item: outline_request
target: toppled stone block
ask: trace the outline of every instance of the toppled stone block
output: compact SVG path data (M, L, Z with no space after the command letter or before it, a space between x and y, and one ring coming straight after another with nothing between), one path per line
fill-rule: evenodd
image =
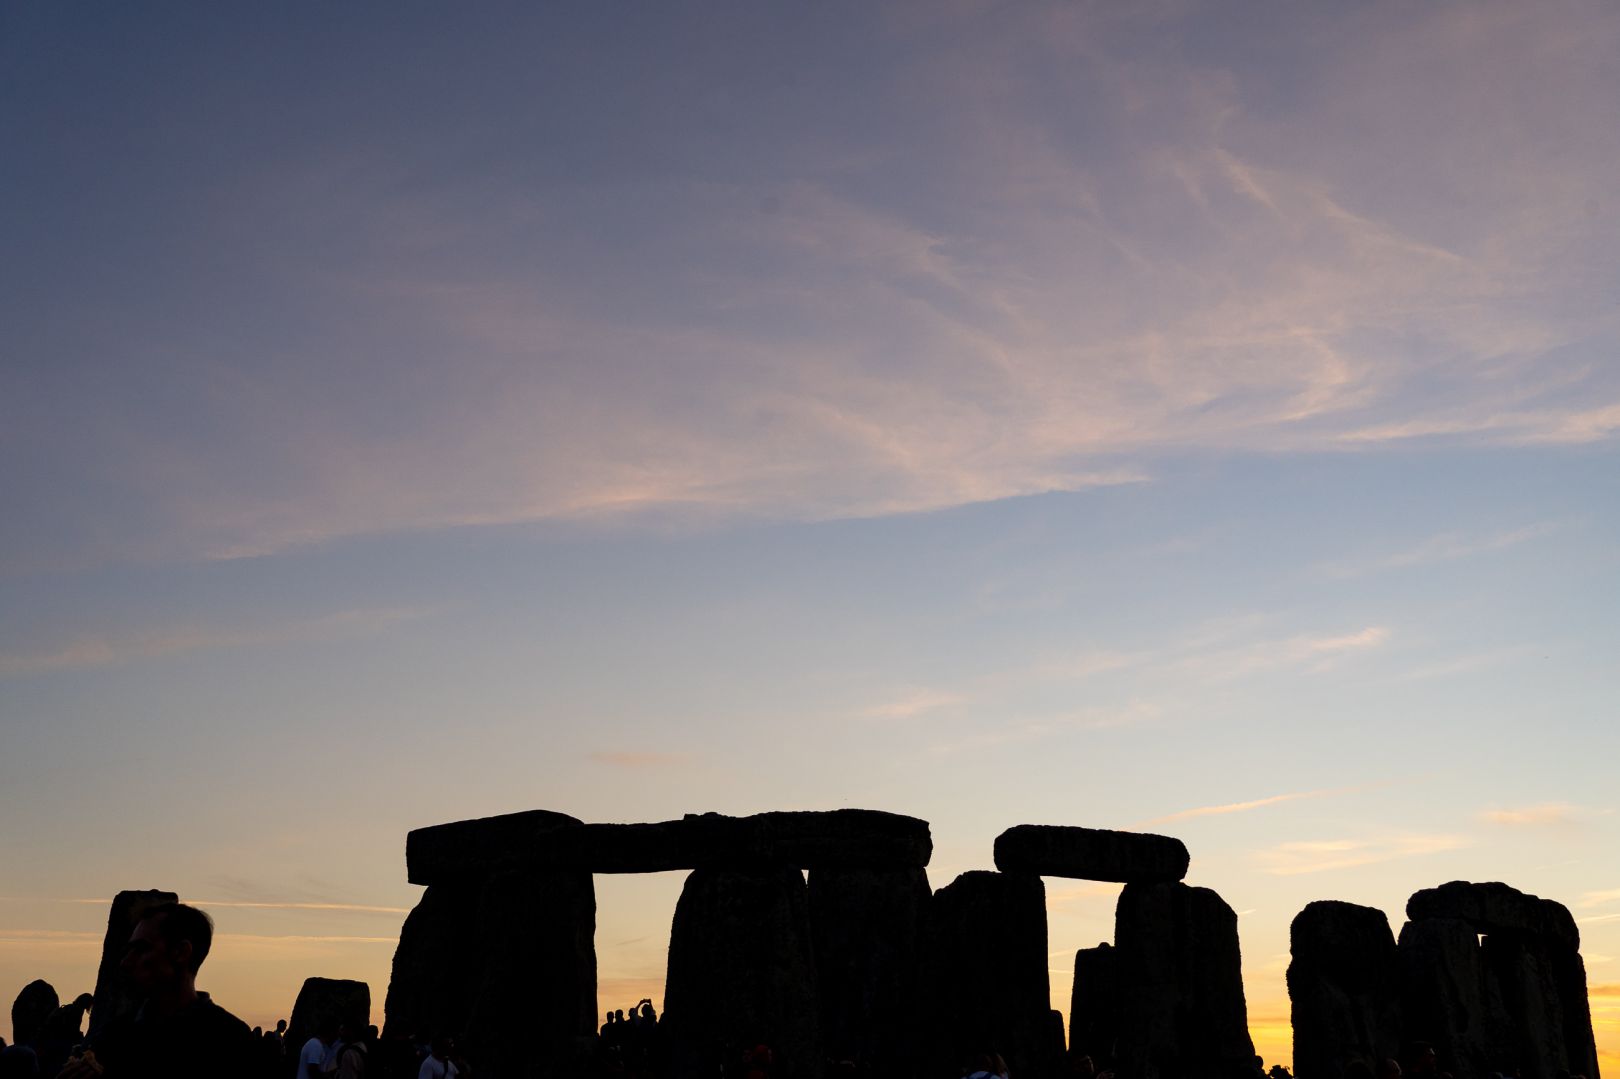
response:
M1098 1071L1110 1068L1114 1060L1119 1021L1117 951L1106 942L1095 947L1076 951L1070 1014L1069 1047L1071 1057L1090 1057Z
M370 1022L371 995L369 985L364 981L310 977L305 980L296 999L289 1019L286 1043L297 1049L320 1030L322 1023L331 1018L363 1037Z
M121 966L126 947L135 928L145 913L155 907L178 900L176 893L159 890L127 890L118 892L112 902L96 980L89 1033L92 1040L108 1024L126 1015L132 1015L139 1007L140 1001L128 984Z
M748 1048L764 1044L772 1053L771 1075L783 1079L821 1079L823 1060L818 1020L818 993L805 880L798 869L787 867L772 869L697 869L689 875L675 910L669 949L665 1009L659 1026L669 1051L670 1075L709 1076L729 1072Z
M924 868L858 869L823 867L809 873L809 909L821 1004L821 1034L830 1060L859 1062L875 1074L900 1078L917 1074L923 1052L918 1035L922 1017L919 996L925 916L931 893Z
M1143 1079L1182 1079L1194 1076L1236 1075L1252 1065L1253 1047L1248 1028L1236 914L1215 892L1174 882L1149 884L1129 883L1121 893L1116 910L1116 941L1119 987L1119 1072Z
M995 866L1004 872L1021 872L1039 875L1127 883L1148 883L1178 881L1186 876L1191 858L1184 844L1178 839L1158 835L1064 826L1018 825L1003 832L994 843Z
M542 810L533 810L414 829L408 833L406 845L407 876L411 883L428 885L459 880L482 879L515 862L526 859L543 837L560 829L580 826L582 822L568 815Z
M1400 1050L1400 965L1396 942L1383 911L1333 900L1309 903L1290 925L1291 959L1287 972L1294 1039L1294 1072L1298 1079L1340 1079L1350 1061L1360 1060L1372 1067L1385 1058L1398 1058Z
M1407 900L1407 917L1414 922L1429 918L1455 919L1466 922L1481 934L1506 931L1532 934L1559 941L1571 948L1579 948L1579 932L1572 915L1562 904L1525 893L1499 882L1478 883L1455 881L1434 888L1418 891Z
M929 1000L927 1040L933 1054L925 1073L949 1074L976 1053L1000 1053L1014 1076L1057 1074L1063 1050L1060 1026L1055 1035L1049 1019L1050 1001L1044 885L1037 875L976 871L964 873L935 893L930 904L924 987Z
M413 883L430 884L489 873L494 868L550 868L596 873L634 873L716 868L832 867L881 869L926 867L933 849L927 822L896 814L858 808L816 812L769 812L739 818L712 813L688 815L680 820L633 824L581 824L573 818L539 811L413 830L407 841L407 874Z

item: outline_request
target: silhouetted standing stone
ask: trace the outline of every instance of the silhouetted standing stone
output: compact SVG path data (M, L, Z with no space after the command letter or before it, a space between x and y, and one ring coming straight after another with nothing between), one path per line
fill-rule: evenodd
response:
M1076 951L1070 1014L1069 1049L1071 1057L1089 1056L1100 1071L1113 1060L1119 1021L1119 992L1116 950L1106 942L1095 947Z
M1549 941L1527 934L1502 931L1486 935L1482 943L1481 955L1487 979L1487 994L1494 1004L1498 1001L1503 1022L1492 1038L1493 1071L1508 1067L1522 1068L1524 1074L1549 1076L1568 1066L1570 1056L1565 1047L1566 1026Z
M59 994L49 982L39 979L26 984L14 1000L11 1008L12 1040L17 1045L33 1045L41 1038L51 1017L60 1006Z
M1178 881L1186 876L1191 857L1181 840L1159 835L1065 826L1018 825L1005 831L995 840L994 853L996 867L1001 871L1102 881L1146 883Z
M442 1034L463 1038L471 1016L473 987L480 985L483 962L483 943L477 916L484 882L477 880L430 885L404 922L395 954L386 999L386 1036L406 1035L420 1041Z
M1590 1079L1599 1079L1599 1067L1590 1012L1587 978L1583 959L1577 950L1565 949L1553 952L1554 973L1564 1017L1564 1042L1569 1058L1565 1068L1573 1074L1586 1076Z
M1309 903L1291 925L1291 960L1286 977L1292 1008L1294 1074L1300 1079L1340 1079L1348 1062L1359 1059L1374 1067L1383 1058L1398 1058L1400 1050L1400 964L1396 943L1383 911L1333 900Z
M1215 892L1178 883L1128 884L1121 893L1116 911L1116 944L1120 989L1119 1072L1143 1079L1180 1079L1184 1077L1229 1075L1253 1063L1253 1046L1248 1030L1236 914Z
M128 985L120 964L134 929L146 912L156 906L177 901L176 893L157 890L131 890L118 892L112 902L99 965L88 1032L92 1039L109 1023L138 1009L139 1001Z
M1048 1017L1050 1002L1044 886L1037 875L976 871L964 873L935 893L930 904L925 986L931 1004L928 1031L934 1054L930 1074L949 1074L974 1052L999 1052L1005 1059L1012 1075L1042 1076L1055 1073L1063 1050L1060 1036L1054 1041Z
M334 1019L363 1036L370 1021L371 999L369 985L362 981L310 977L305 980L296 999L289 1019L286 1044L301 1048L308 1039L317 1033L325 1019Z
M474 1002L463 1038L469 1055L493 1076L524 1075L539 1062L550 1068L564 1061L586 1059L596 1020L595 898L591 875L577 872L529 871L498 874L486 884L480 897L475 926L483 965L477 980L463 987Z
M1426 1041L1434 1046L1442 1069L1450 1071L1459 1079L1470 1079L1489 1074L1491 1033L1499 1016L1499 1007L1488 1007L1478 931L1466 922L1451 918L1427 918L1405 923L1399 936L1399 955L1402 973L1402 1006L1403 1042Z
M801 871L784 866L777 869L697 869L688 876L675 911L669 950L665 1008L661 1027L668 1044L673 1075L680 1079L715 1076L722 1066L733 1066L745 1049L760 1043L769 1046L775 1057L772 1079L808 1079L820 1076L822 1064L816 973L813 961L807 890Z
M918 1033L921 1011L918 997L924 920L931 893L924 868L903 868L890 870L818 868L808 874L809 908L821 1004L820 1025L824 1045L832 1059L865 1062L878 1074L898 1077L916 1074L921 1053Z

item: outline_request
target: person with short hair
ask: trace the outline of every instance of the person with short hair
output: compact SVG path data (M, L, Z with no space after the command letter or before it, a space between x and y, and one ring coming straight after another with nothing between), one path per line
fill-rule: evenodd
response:
M301 1048L297 1072L298 1079L322 1079L337 1068L333 1048L338 1042L340 1027L339 1020L333 1016L325 1016L317 1025L314 1033Z
M206 912L172 901L147 910L133 930L121 962L123 972L143 1001L136 1013L111 1022L84 1054L70 1057L57 1079L214 1079L219 1076L251 1075L255 1048L249 1026L196 989L197 972L211 950L213 924Z
M448 1037L440 1036L433 1039L429 1055L424 1059L418 1073L417 1079L457 1079L460 1071L454 1062L450 1059L453 1052L453 1044Z

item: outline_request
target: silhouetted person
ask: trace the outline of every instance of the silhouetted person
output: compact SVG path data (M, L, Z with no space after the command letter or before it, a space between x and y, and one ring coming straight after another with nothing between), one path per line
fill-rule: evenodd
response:
M39 1067L41 1075L54 1076L62 1069L73 1048L83 1040L83 1022L93 1003L93 996L82 992L78 997L55 1010L46 1020L34 1047L39 1058Z
M367 1047L363 1032L352 1030L346 1024L341 1027L338 1035L341 1048L337 1056L336 1079L363 1079L367 1074Z
M0 1046L0 1079L39 1079L40 1075L37 1056L31 1048L22 1045Z
M1385 1058L1380 1061L1376 1079L1400 1079L1403 1073L1399 1063L1392 1058Z
M462 1073L451 1058L453 1053L453 1043L448 1037L440 1036L433 1040L429 1055L424 1059L418 1072L417 1079L454 1079Z
M333 1068L335 1047L339 1032L339 1021L334 1017L325 1017L319 1022L314 1033L300 1049L297 1070L297 1079L324 1079Z
M964 1071L965 1079L997 1079L992 1055L980 1053L974 1056Z
M142 1002L136 1013L115 1020L97 1034L95 1043L87 1055L70 1058L59 1079L90 1079L104 1075L109 1079L213 1079L220 1076L252 1074L254 1047L249 1027L196 989L197 972L211 950L213 924L204 912L184 904L168 903L150 909L135 927L122 959L122 971Z

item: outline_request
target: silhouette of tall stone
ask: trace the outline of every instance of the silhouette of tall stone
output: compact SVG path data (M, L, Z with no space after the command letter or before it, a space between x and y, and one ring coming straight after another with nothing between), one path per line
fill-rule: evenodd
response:
M535 867L524 851L548 833L581 825L575 818L545 811L533 811L418 829L407 837L407 861L412 880L430 884L402 927L387 995L387 1033L427 1038L441 1034L452 1036L498 1073L518 1060L544 1059L553 1067L581 1059L595 1027L594 891L589 873Z
M541 870L498 873L481 890L476 918L477 948L484 961L477 981L469 984L473 1003L463 1038L468 1053L493 1075L523 1075L537 1063L587 1059L596 1020L595 898L592 877L585 873Z
M1214 891L1176 883L1126 884L1116 907L1116 959L1120 985L1119 1072L1143 1079L1180 1079L1184 1077L1227 1075L1252 1064L1253 1046L1248 1030L1236 914Z
M1487 1076L1506 1067L1521 1067L1527 1076L1564 1070L1593 1077L1598 1073L1578 928L1570 912L1561 904L1519 891L1503 883L1455 881L1415 893L1407 903L1408 924L1402 931L1401 946L1407 1037L1434 1042L1443 1066L1462 1079Z
M819 1003L806 882L800 870L786 866L773 869L697 869L688 876L674 914L669 950L664 1014L660 1024L670 1054L671 1074L679 1079L710 1076L735 1064L744 1050L759 1043L769 1046L774 1055L773 1079L820 1079L823 1056L818 1021Z
M296 998L289 1018L286 1043L299 1048L318 1031L325 1020L332 1019L363 1035L370 1022L371 996L369 985L364 981L310 977L305 980Z
M1159 835L1067 826L1019 825L1002 832L994 842L995 865L1000 871L1124 883L1177 882L1186 876L1191 858L1182 840Z
M1461 919L1436 917L1406 922L1401 931L1398 944L1402 978L1403 1042L1424 1041L1434 1046L1441 1067L1460 1079L1476 1079L1489 1073L1494 1029L1501 1018L1499 1005L1492 1007L1486 996L1484 973L1478 931Z
M1069 1050L1071 1057L1089 1056L1100 1071L1108 1066L1114 1058L1119 1021L1119 974L1117 968L1117 951L1107 942L1091 948L1076 951L1070 1013Z
M144 914L155 906L178 901L176 893L159 890L127 890L118 892L112 901L98 969L88 1033L92 1039L109 1023L135 1011L140 1002L128 984L120 965L132 933Z
M1321 901L1308 904L1291 925L1291 960L1286 976L1292 1011L1294 1075L1299 1079L1340 1079L1348 1062L1361 1059L1373 1067L1383 1058L1398 1058L1401 1046L1400 1007L1401 971L1396 941L1382 910L1338 901Z
M37 979L25 985L14 1000L10 1011L13 1043L19 1045L32 1045L42 1037L52 1016L60 1006L59 994L50 983L42 979Z
M917 1030L922 1017L919 994L925 916L931 893L924 868L873 869L817 868L808 874L809 908L820 1000L820 1031L829 1057L867 1063L876 1074L900 1077L916 1074L922 1049Z
M1048 1016L1050 1010L1045 893L1041 879L1032 873L965 872L934 894L930 903L924 986L930 1003L927 1029L933 1058L929 1063L931 1074L949 1074L973 1053L1000 1052L1014 1075L1037 1076L1056 1073L1062 1056L1061 1028L1054 1034Z

